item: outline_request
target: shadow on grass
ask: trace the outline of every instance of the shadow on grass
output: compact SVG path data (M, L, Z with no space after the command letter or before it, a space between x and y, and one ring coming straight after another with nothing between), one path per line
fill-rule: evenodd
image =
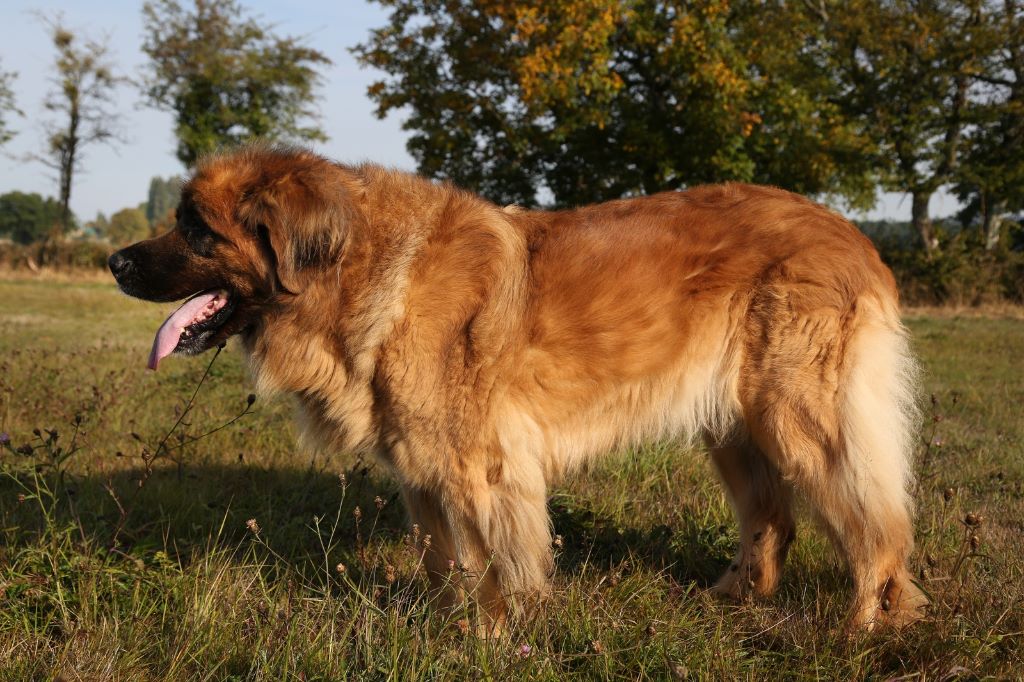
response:
M620 567L640 565L652 571L664 573L680 584L694 583L698 588L708 588L727 565L732 548L732 539L725 527L706 529L691 521L685 521L681 527L672 528L664 524L643 528L620 524L610 517L599 515L577 502L568 502L563 498L556 498L548 504L556 533L562 537L563 546L559 554L559 567L561 571L574 572L587 565L616 570Z
M70 477L57 507L57 519L73 522L83 536L122 552L139 555L162 550L185 563L213 550L236 548L246 538L248 520L256 520L262 536L280 558L298 568L304 562L323 563L323 538L328 535L343 548L400 541L410 530L397 485L372 464L357 462L339 474L322 468L269 467L241 462L234 464L190 464L159 467L146 479L142 468L125 469L107 476L86 475ZM558 571L571 575L587 567L612 572L642 566L669 576L678 583L708 587L726 564L733 545L725 527L706 529L693 521L673 530L664 524L647 528L623 526L611 518L597 515L583 502L562 493L548 503L555 532L563 539L558 554ZM13 482L0 479L0 513L19 527L16 543L29 542L44 529L38 505L10 502L17 497Z

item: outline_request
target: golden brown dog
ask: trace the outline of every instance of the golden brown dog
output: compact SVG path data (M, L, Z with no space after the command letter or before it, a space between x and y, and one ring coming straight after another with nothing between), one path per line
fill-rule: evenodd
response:
M485 611L487 626L500 626L510 607L544 594L553 565L546 493L559 477L604 452L642 441L671 437L704 440L740 520L741 547L716 588L729 595L769 595L777 586L788 546L794 537L793 490L800 490L821 518L852 571L855 587L851 618L856 625L903 624L917 617L924 600L905 567L912 544L910 462L915 415L912 360L900 321L894 280L872 246L849 222L817 204L778 189L730 183L552 213L499 207L466 191L371 165L344 167L303 150L255 146L202 161L183 191L176 230L115 253L109 264L124 292L153 301L176 300L198 293L169 318L155 340L151 367L171 352L196 353L238 334L259 387L294 395L308 436L328 448L373 451L395 472L412 520L433 536L429 568L440 577L452 559L467 568L464 588Z

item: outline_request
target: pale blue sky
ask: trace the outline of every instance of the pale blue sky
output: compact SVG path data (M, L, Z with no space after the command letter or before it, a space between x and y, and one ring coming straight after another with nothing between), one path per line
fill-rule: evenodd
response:
M414 163L405 149L406 134L401 130L401 115L393 114L381 122L373 114L373 107L365 94L367 85L375 79L374 71L361 69L347 49L365 39L370 29L384 25L386 14L378 5L358 0L272 2L268 0L243 0L243 4L283 34L307 36L309 44L327 54L334 63L325 73L321 105L322 125L330 139L316 149L334 159L351 162L368 160L413 171ZM17 103L26 116L11 121L18 133L0 155L0 194L14 189L56 195L56 182L48 169L36 162L23 162L25 154L41 146L43 137L40 123L54 52L45 28L34 12L62 12L69 28L80 29L93 36L108 35L115 61L126 74L137 77L142 62L141 0L99 0L92 2L65 0L3 0L0 4L0 64L4 70L18 72L14 87ZM183 169L175 157L171 114L141 106L138 91L130 86L120 90L118 104L125 123L126 143L113 148L100 145L85 148L84 171L73 187L72 208L80 219L90 220L99 210L108 213L144 201L151 176L181 173ZM900 195L886 195L869 217L909 218L910 201ZM942 195L932 200L932 215L946 215L956 208L955 200Z

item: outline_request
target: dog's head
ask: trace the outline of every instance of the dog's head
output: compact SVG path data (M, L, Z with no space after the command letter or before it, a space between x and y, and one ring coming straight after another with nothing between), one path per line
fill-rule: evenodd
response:
M342 168L306 151L280 148L253 147L203 160L183 188L175 227L164 235L128 246L112 255L107 263L123 293L156 303L189 299L167 319L156 335L149 365L154 370L160 359L172 353L197 354L255 326L260 319L302 293L312 278L341 258L352 214Z

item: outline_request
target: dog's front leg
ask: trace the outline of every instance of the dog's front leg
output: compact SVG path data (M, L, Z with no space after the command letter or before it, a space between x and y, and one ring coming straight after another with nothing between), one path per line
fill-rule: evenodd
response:
M425 558L433 586L441 593L441 603L446 606L465 605L475 612L477 631L487 636L502 632L510 611L523 612L532 608L547 591L552 565L550 522L546 510L546 491L542 478L524 477L514 481L490 476L473 477L468 481L451 481L434 489L406 488L405 497L413 522L419 524L422 532L431 534L431 545Z

